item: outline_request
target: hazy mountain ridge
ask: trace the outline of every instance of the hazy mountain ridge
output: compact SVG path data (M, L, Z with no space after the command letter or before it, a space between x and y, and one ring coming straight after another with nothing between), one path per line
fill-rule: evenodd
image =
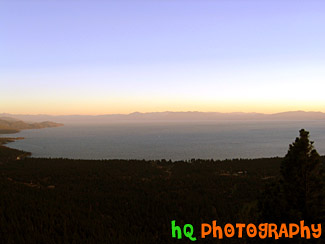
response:
M49 121L42 122L38 123L28 123L18 119L9 117L0 117L0 133L3 134L15 133L21 131L19 130L28 129L39 129L43 128L56 127L63 126L63 124L53 122Z
M207 121L230 120L272 120L325 120L325 113L320 112L292 111L272 114L254 113L243 113L239 112L231 113L209 112L187 111L189 112L173 112L167 111L165 112L154 112L144 113L136 112L128 114L115 114L91 115L40 115L7 114L7 113L0 114L0 117L8 117L21 120L38 122L48 120L56 121L61 123L74 122L103 122L128 121L132 122L143 121L141 122L150 121Z

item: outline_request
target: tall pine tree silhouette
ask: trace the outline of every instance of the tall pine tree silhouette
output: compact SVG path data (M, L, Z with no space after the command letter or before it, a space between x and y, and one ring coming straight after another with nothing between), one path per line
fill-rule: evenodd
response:
M301 128L300 134L290 146L288 151L281 164L281 174L279 179L266 187L262 196L259 202L260 214L260 221L289 222L296 222L304 219L308 223L320 223L325 221L325 194L323 165L320 156L314 148L313 142L309 140L309 132Z
M287 211L287 217L291 220L304 220L308 222L317 222L324 221L324 196L323 173L321 159L315 148L314 150L313 142L309 140L309 133L302 128L300 131L300 136L289 146L289 150L284 159L281 166L281 174L280 187L284 202L284 206Z

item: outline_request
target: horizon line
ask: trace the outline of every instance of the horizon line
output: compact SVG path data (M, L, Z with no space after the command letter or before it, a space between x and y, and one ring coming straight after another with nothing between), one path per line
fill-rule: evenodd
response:
M315 111L295 110L291 110L272 113L252 112L242 112L238 111L234 112L228 112L208 111L210 112L202 111L195 111L197 110L190 111L192 110L186 111L173 111L165 110L167 111L146 112L142 112L136 111L128 113L113 113L93 114L42 114L44 113L36 114L32 114L14 113L10 113L4 112L0 113L0 115L14 115L35 116L95 116L101 116L118 115L122 115L143 114L164 113L203 113L207 114L208 113L229 114L253 114L268 115L272 115L284 113L293 113L297 112L310 113L320 113L325 114L325 112L319 111Z

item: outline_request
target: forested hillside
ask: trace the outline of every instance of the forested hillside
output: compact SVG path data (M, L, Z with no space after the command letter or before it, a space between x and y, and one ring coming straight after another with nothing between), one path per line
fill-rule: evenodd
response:
M278 175L281 159L232 160L222 161L198 160L174 162L161 161L113 160L102 161L80 160L27 158L23 160L15 160L20 151L8 149L5 155L3 146L1 153L2 157L0 167L1 177L0 182L0 239L5 243L65 243L172 243L170 224L173 219L180 224L192 223L196 228L196 235L199 236L199 224L204 221L217 220L221 223L247 221L252 222L258 217L252 210L256 205L259 193L265 183ZM4 160L9 154L13 154L10 160Z

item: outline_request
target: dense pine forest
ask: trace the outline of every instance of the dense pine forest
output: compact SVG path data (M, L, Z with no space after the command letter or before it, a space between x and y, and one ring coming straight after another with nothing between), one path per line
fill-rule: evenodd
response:
M0 235L1 243L175 243L192 242L187 239L178 240L171 237L171 221L175 220L178 225L190 224L194 225L194 234L199 242L210 243L220 242L212 238L200 239L200 223L217 220L220 225L228 223L257 223L263 214L262 202L265 208L265 187L272 185L280 178L282 158L248 159L239 159L219 161L194 159L174 162L163 160L150 161L140 160L81 160L33 158L21 151L0 146ZM244 239L223 239L227 243L260 243L260 239L250 239L244 236ZM324 165L324 156L320 162Z

